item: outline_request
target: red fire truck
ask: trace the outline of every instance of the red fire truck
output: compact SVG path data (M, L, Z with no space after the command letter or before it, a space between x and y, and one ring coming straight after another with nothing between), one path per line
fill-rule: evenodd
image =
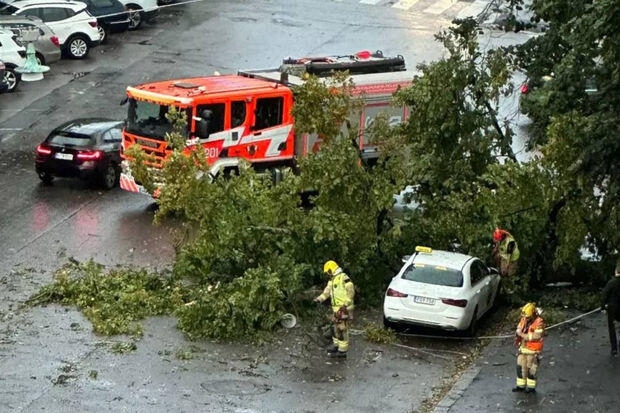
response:
M337 70L348 70L355 86L354 93L363 97L364 106L359 115L358 143L363 157L377 157L377 148L365 140L364 131L380 112L388 113L390 123L400 123L408 116L408 108L391 106L391 96L398 88L410 85L416 73L406 71L403 56L385 57L379 52L360 52L354 55L285 59L279 69L241 71L233 75L217 75L193 78L166 80L127 87L128 114L123 135L123 151L135 143L154 160L149 166L160 168L171 152L164 136L173 130L165 115L172 106L185 112L188 120L186 144L188 148L198 144L203 145L212 176L236 167L241 160L248 161L257 170L293 166L296 158L318 150L321 138L307 134L296 134L293 127L294 121L291 114L296 88L304 83L304 73L322 76ZM119 184L123 190L147 193L132 176L125 156Z

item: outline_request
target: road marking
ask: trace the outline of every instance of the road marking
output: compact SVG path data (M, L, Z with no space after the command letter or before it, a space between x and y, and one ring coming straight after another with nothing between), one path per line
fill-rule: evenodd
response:
M410 9L413 5L419 1L420 0L400 0L391 7L404 10L406 10Z
M382 1L384 0L360 0L360 3L363 4L372 5L376 5Z
M425 9L423 12L436 15L439 15L445 11L458 1L455 0L438 0L433 4Z
M475 0L470 6L460 11L457 17L459 19L464 19L468 17L472 17L477 18L485 9L489 4L488 0Z
M0 142L5 142L11 139L17 135L17 132L22 130L22 128L0 128ZM7 132L9 133L4 133Z

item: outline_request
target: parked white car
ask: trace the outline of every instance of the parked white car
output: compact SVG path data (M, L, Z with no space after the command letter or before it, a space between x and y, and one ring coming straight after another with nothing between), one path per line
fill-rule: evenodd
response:
M478 320L493 307L499 289L500 277L496 269L487 267L479 258L468 255L418 246L415 253L407 258L402 268L391 281L385 295L383 310L385 327L397 329L407 325L427 326L447 330L467 331L471 336L475 334Z
M38 17L53 30L58 38L62 51L72 58L81 59L86 57L91 48L97 46L100 42L100 34L98 27L97 19L88 12L84 3L76 1L66 1L52 0L48 1L34 0L19 0L9 4L0 10L1 14L10 14L22 16L33 16Z
M155 18L159 13L159 8L157 0L120 0L125 6L129 13L130 22L129 29L134 30L140 27L144 21L149 21Z
M20 41L22 31L28 31L35 30L39 32L39 37L34 43L36 51L36 57L39 63L43 65L48 65L61 59L61 52L58 38L53 32L51 28L43 23L40 19L32 16L28 16L0 15L0 28L7 29L18 35L17 41ZM25 45L22 40L22 45Z
M3 78L4 88L6 92L14 92L19 84L21 77L15 70L18 67L24 66L26 61L26 52L24 47L18 44L15 40L15 35L11 30L0 29L0 61L4 62L5 69Z

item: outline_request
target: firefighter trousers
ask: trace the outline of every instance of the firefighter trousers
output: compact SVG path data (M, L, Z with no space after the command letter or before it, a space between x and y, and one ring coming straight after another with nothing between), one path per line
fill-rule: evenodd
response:
M618 344L616 332L615 319L614 315L608 310L607 313L608 329L611 347L611 351L613 355L617 354L618 348Z
M335 320L334 318L333 323L333 339L332 337L334 347L337 347L339 352L347 352L349 345L349 328L350 320Z
M524 354L520 353L517 357L517 367L516 369L517 373L516 386L520 388L536 389L536 381L538 366L538 362L539 354Z

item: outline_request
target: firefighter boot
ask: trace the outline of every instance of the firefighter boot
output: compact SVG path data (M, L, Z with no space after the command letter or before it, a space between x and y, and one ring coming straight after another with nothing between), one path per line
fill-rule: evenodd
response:
M340 351L336 351L334 352L328 353L328 356L332 358L346 358L347 356L347 352Z
M523 392L527 390L523 387L517 386L513 388L512 387L512 392Z
M338 351L338 346L334 345L329 345L326 350L328 355L332 355L330 354L335 353Z

